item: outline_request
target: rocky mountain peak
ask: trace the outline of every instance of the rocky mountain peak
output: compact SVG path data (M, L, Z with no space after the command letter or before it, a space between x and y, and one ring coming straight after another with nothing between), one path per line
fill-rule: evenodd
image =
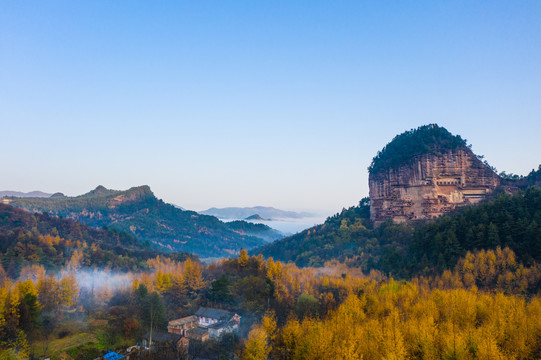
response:
M487 197L500 183L500 178L491 168L478 159L460 136L453 135L443 128L433 124L409 131L395 137L374 159L370 168L369 183L371 204L370 208L371 220L378 224L388 219L398 222L435 218L460 206L478 203Z

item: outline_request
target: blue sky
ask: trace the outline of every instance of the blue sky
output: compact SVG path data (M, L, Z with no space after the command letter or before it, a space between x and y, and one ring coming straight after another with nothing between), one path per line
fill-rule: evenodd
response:
M524 175L541 163L541 2L465 1L198 1L188 2L86 1L0 1L0 190L63 192L71 196L83 193L100 184L117 190L148 183L159 198L195 210L211 207L264 205L282 208L331 212L353 205L368 194L368 166L373 156L396 134L424 124L437 123L466 138L497 169Z

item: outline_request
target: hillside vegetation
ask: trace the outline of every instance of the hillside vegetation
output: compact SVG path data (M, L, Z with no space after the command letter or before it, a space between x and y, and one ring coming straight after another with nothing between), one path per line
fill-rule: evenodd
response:
M292 261L301 266L322 266L324 262L333 259L345 261L352 266L359 266L366 272L374 269L405 278L454 266L459 258L465 256L468 251L508 247L516 253L518 261L526 266L541 262L541 188L532 187L512 195L501 193L491 201L480 205L467 207L429 222L405 224L395 224L391 221L387 221L377 228L373 228L369 220L369 202L366 198L356 207L344 209L341 213L327 219L325 223L254 250L253 253L259 253L284 261Z
M148 241L154 246L162 250L191 252L202 257L229 256L237 253L242 248L250 248L261 245L265 242L260 238L239 233L231 229L224 223L212 216L202 215L192 211L184 211L162 201L156 198L148 186L135 187L125 191L110 190L100 186L86 194L75 197L67 197L61 194L56 194L49 198L21 198L11 199L10 204L26 209L32 212L46 212L52 215L68 218L82 222L92 227L99 228L106 226L131 233L141 240Z
M58 360L64 352L77 359L95 359L111 348L124 353L126 348L140 341L142 334L150 330L165 331L167 321L190 315L201 305L226 309L242 316L240 338L231 335L202 345L190 356L212 359L288 359L500 359L533 360L541 357L541 303L538 294L527 293L522 284L541 279L541 268L520 266L513 272L515 254L511 249L467 253L453 270L447 270L440 276L415 277L407 281L397 281L374 270L367 276L355 268L333 261L322 268L299 268L295 265L248 255L243 250L238 258L222 260L205 267L188 259L182 262L158 257L147 261L151 272L133 273L131 284L122 288L104 286L99 289L80 288L75 277L68 272L60 278L48 275L38 266L32 274L15 279L0 278L0 358L19 353L21 359L32 354L46 354ZM157 347L152 353L130 359L187 359L184 355L164 356Z
M268 242L271 242L279 239L284 238L284 235L280 232L264 224L258 223L253 223L246 221L240 220L225 223L229 228L241 234L258 237L263 239Z
M0 203L0 264L9 277L17 278L22 268L41 263L47 271L57 271L68 265L75 268L88 267L117 270L139 270L148 268L146 261L162 253L152 249L149 243L140 242L131 234L111 228L106 228L98 230L72 220L59 218L39 213L33 214L21 209ZM186 258L186 254L169 254L168 257L179 260Z

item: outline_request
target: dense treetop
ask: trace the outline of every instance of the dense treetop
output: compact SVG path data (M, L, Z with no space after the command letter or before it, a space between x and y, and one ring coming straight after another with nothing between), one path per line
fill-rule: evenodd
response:
M493 249L499 246L511 248L517 255L519 261L525 264L541 263L541 189L537 187L530 187L524 191L520 191L513 195L501 193L492 201L475 206L466 207L453 214L447 214L430 223L417 228L413 235L408 252L411 257L412 271L421 270L420 266L430 264L437 264L440 269L455 264L459 257L464 256L467 251L486 249Z
M369 169L370 173L375 173L383 169L395 167L407 162L416 156L423 154L433 154L437 155L446 150L452 150L462 146L466 146L467 142L458 135L453 135L446 129L435 124L430 124L419 127L395 136L392 141L385 146L373 159Z
M524 176L510 173L502 172L499 175L502 180L504 184L511 186L523 187L532 186L541 186L541 165L539 165L537 170L532 169L528 175Z

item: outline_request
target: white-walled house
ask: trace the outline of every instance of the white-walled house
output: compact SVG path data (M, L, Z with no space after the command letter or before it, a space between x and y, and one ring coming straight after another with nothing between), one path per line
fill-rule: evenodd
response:
M238 314L234 314L228 311L219 309L201 307L195 314L199 321L199 326L206 328L208 328L210 338L216 338L225 333L234 332L238 330L241 318Z
M222 334L226 333L230 333L238 331L239 327L239 322L233 321L235 320L232 320L228 321L223 321L209 326L208 329L209 334L210 338L217 338L221 336Z

